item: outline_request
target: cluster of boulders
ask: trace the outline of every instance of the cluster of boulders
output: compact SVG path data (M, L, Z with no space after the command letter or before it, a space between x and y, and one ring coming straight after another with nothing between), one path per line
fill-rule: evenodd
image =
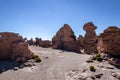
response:
M103 53L101 55L104 53L106 53L105 56L107 53L107 56L103 57L98 57L97 60L101 60L101 59L105 60L109 60L109 63L115 65L120 66L119 64L120 60L120 59L117 59L120 58L120 51L119 53L120 49L120 28L119 28L115 26L111 26L104 30L103 34L102 32L99 36L97 36L95 31L97 27L91 22L86 23L83 27L84 31L86 31L86 33L84 37L80 35L76 41L76 36L75 36L73 31L69 25L68 24L64 24L62 28L60 28L60 29L52 39L52 48L56 49L60 49L70 51L81 53L79 52L83 49L84 49L84 53L91 54ZM115 58L116 56L117 58Z
M39 46L41 41L42 41L42 39L37 37L36 37L34 41L32 37L29 41L28 39L27 42L30 46L31 45Z
M27 42L31 45L34 45L43 47L47 48L48 47L52 47L54 49L61 49L63 50L76 52L80 53L81 50L85 50L83 51L88 54L103 53L107 53L111 55L112 56L118 56L116 57L120 56L120 51L119 53L120 47L119 48L120 44L120 28L118 28L115 26L111 26L105 30L104 30L103 34L102 32L99 36L97 36L95 30L98 28L91 22L89 22L83 25L83 30L87 32L86 33L85 36L80 35L76 40L76 36L75 36L73 31L69 25L68 24L64 24L62 28L60 28L56 34L52 39L52 41L47 40L43 40L40 38L36 38L35 41L32 39Z
M28 39L27 42L29 45L34 45L34 41L32 37L29 41Z
M7 59L14 60L20 62L25 62L27 60L32 58L32 52L29 50L27 42L26 44L24 40L19 34L15 33L5 32L1 32L0 35L0 59Z
M102 32L99 36L97 36L95 30L98 28L91 22L89 22L83 25L83 30L87 32L86 33L85 36L80 35L76 40L76 36L75 36L73 31L69 25L68 24L64 24L62 28L60 28L56 34L52 39L52 41L47 40L43 40L40 38L36 38L35 41L32 39L27 42L31 45L34 45L43 47L47 48L48 47L52 47L54 49L61 49L63 50L76 52L80 53L80 50L84 49L84 52L88 54L92 54L93 52L93 54L98 53L108 53L113 56L118 56L120 55L119 51L120 49L119 45L120 47L120 28L114 27L116 26L111 26L105 30L104 30L103 34Z
M68 24L64 24L62 28L60 28L60 29L52 39L52 48L56 49L60 49L69 51L78 52L79 53L80 52L79 45L77 43L76 36L75 36L73 31L69 25Z
M35 45L39 45L39 46L47 48L48 47L52 47L54 49L59 49L69 51L78 52L76 53L81 53L81 50L84 50L84 53L90 54L101 53L107 53L112 56L116 57L120 56L120 51L119 53L120 47L119 48L120 44L120 28L119 28L115 26L111 26L109 27L102 33L98 36L97 36L95 31L97 28L92 22L88 22L83 25L83 30L87 32L86 33L85 36L80 35L76 40L76 36L75 36L73 31L69 25L68 24L64 24L62 28L60 28L56 34L52 39L52 41L47 40L43 40L40 38L36 38L35 41L32 39L27 42L30 44Z
M98 45L98 49L100 53L102 52L107 53L112 56L116 57L120 57L120 28L118 28L115 26L112 26L108 27L108 28L104 30L104 32L99 35L99 39L97 40L99 40Z
M99 35L98 40L98 46L97 46L99 53L106 53L111 57L108 61L109 63L113 65L118 67L119 66L120 68L120 28L119 28L115 26L112 26L108 27L108 28L104 30L104 32Z
M77 36L75 36L73 31L69 25L68 24L64 24L62 28L60 28L60 29L52 39L52 48L56 49L60 49L70 51L76 52L80 53L80 50L84 49L85 53L89 54L93 53L97 53L98 49L97 51L97 40L98 42L97 36L95 32L96 27L97 28L92 22L90 22L86 23L83 27L83 28L86 32L85 36L84 38L81 34L78 38L77 40L76 37Z
M49 40L41 40L41 42L39 44L41 47L48 48L52 46L52 42Z
M27 40L27 42L29 45L38 46L46 48L48 48L52 46L52 42L49 40L43 40L40 38L36 37L34 41L32 38L29 40Z
M26 38L23 39L23 37L16 33L5 32L1 32L0 35L0 59L9 59L19 61L23 61L23 62L27 60L32 58L32 53L29 49L27 44L32 45L44 47L46 48L51 47L54 49L58 49L75 52L80 53L82 53L81 50L84 50L84 53L90 54L103 53L107 53L108 55L108 56L116 58L117 56L117 59L111 59L109 60L110 64L118 64L120 63L116 63L120 61L120 28L119 28L115 26L111 26L104 30L105 31L98 36L96 35L95 31L97 27L91 22L87 22L89 23L84 24L83 28L86 32L85 36L80 35L76 40L76 37L73 31L69 25L68 24L64 24L63 27L60 28L56 34L52 39L52 41L47 40L43 40L40 38L36 37L34 41L32 38L30 40L26 40L28 39Z

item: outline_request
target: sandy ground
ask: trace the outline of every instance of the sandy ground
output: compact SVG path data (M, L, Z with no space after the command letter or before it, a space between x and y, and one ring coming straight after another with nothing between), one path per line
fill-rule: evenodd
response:
M112 76L112 73L117 73L119 77L120 75L120 70L111 65L106 62L99 62L95 61L94 63L88 63L86 62L90 56L90 55L83 54L79 54L72 52L68 52L60 50L55 50L50 48L46 48L36 47L30 46L30 50L34 53L38 55L39 55L42 60L42 62L40 63L36 63L36 66L31 67L27 67L20 69L16 71L15 71L11 69L4 72L0 74L0 80L82 80L84 79L79 79L82 77L86 77L86 79L85 80L93 80L87 77L93 76L99 74L103 74L101 78L97 78L94 80L120 80ZM91 65L95 66L96 70L96 72L92 72L89 70L89 66L91 66Z

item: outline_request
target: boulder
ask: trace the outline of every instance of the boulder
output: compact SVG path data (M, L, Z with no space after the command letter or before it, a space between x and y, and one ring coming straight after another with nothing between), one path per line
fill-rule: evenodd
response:
M113 65L117 67L120 67L120 59L115 58L111 58L108 60L108 64L109 62L112 66Z
M80 34L77 40L78 46L79 44L80 49L83 49L84 47L84 37L81 35Z
M15 59L14 60L19 57L21 57L21 59L22 61L24 57L26 60L30 58L31 56L31 54L29 53L31 53L29 49L28 48L28 44L23 42L18 42L20 43L14 43L12 46L12 52L11 59ZM25 60L24 59L24 61L25 61Z
M86 23L83 27L83 28L86 32L84 40L84 44L83 45L84 49L87 54L96 53L97 53L97 36L95 32L96 27L97 28L92 22L90 22Z
M79 45L77 43L76 36L75 36L73 31L69 25L68 24L64 24L62 28L60 28L60 29L52 39L52 46L53 44L52 48L56 49L60 49L68 51L78 52L79 53L80 52Z
M99 52L107 53L108 54L113 57L120 57L120 28L119 28L115 26L112 26L108 27L108 28L104 30L104 32L99 35L98 43L98 47L97 47Z
M23 40L22 36L18 35L20 34L9 32L1 32L0 35L0 59L10 59L15 60L19 57L22 57L22 61L24 57L24 61L25 60L32 58L32 56L30 50L28 48L28 44L24 42L24 38Z
M51 47L52 43L51 41L47 40L42 40L39 42L39 46L46 48L47 48Z
M43 40L40 38L36 37L33 45L38 46L40 46L40 42Z

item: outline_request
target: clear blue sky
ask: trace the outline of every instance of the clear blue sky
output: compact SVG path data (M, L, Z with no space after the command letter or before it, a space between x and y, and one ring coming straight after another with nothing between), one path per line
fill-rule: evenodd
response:
M51 39L56 33L63 24L69 24L72 28L76 36L80 35L78 34L84 35L85 33L83 30L83 25L87 22L91 21L92 22L98 27L96 31L97 34L101 33L103 30L112 25L120 27L120 0L0 0L0 32L14 32L19 33L24 37L29 37L27 38L33 37L33 38L37 36L37 37L41 37L43 39Z

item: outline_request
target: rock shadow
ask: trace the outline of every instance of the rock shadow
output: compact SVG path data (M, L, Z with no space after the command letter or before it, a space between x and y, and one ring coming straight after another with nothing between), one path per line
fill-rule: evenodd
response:
M18 70L18 67L22 64L17 64L15 61L3 60L1 61L0 62L0 74L1 74L6 71L11 70Z

